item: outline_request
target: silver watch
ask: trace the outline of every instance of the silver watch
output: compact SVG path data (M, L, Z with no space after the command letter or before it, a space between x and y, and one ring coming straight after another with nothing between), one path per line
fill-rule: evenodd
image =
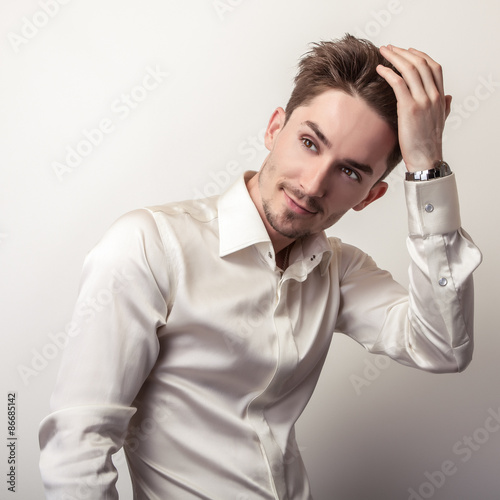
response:
M424 181L437 178L446 177L452 173L450 166L446 162L441 160L437 162L433 168L427 170L412 172L406 172L406 177L405 177L407 181Z

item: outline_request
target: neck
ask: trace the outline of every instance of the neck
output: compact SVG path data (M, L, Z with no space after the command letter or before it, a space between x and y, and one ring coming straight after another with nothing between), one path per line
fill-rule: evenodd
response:
M285 271L289 264L289 258L294 241L287 246L276 253L276 263L277 267L278 267L284 271Z

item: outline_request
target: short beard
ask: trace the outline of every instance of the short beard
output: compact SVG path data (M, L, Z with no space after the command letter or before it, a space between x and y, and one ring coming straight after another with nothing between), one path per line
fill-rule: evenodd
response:
M261 198L263 208L265 216L270 226L279 234L287 238L294 240L307 237L314 233L308 228L295 229L293 226L294 221L300 218L292 211L287 209L281 216L272 212L271 207L272 197L269 201ZM323 208L319 202L313 198L308 197L296 188L286 183L282 182L275 188L280 189L285 188L290 191L300 200L304 200L306 208L317 212L321 214L323 212ZM259 177L259 183L261 187L261 194L263 191L262 186L266 181L263 177L273 174L277 168L269 157L262 167ZM327 227L329 227L337 222L345 213L339 214L332 214L327 222Z
M287 210L284 214L280 216L272 212L270 205L270 201L262 198L262 204L265 216L269 224L276 232L285 237L291 239L297 239L309 236L311 233L308 229L297 230L293 228L293 221L298 217L291 210ZM259 180L260 185L264 182L263 176L272 174L275 170L275 166L269 159L264 163ZM304 195L296 195L300 198ZM281 184L279 188L283 187Z
M269 207L269 203L262 199L264 213L269 224L276 232L287 238L297 240L295 239L304 238L310 235L310 231L305 229L301 230L295 229L293 227L293 222L297 217L292 211L288 210L280 217L272 213ZM292 224L289 228L287 223Z
M295 229L293 226L294 221L300 218L295 213L288 209L281 215L272 212L270 205L270 201L262 199L262 204L265 216L270 226L278 233L287 238L294 239L304 238L309 236L314 233L308 228ZM345 212L332 214L325 222L325 228L330 227L340 220L345 213Z

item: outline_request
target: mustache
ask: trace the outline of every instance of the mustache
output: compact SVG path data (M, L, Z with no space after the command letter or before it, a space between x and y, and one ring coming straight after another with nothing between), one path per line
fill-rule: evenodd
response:
M292 194L300 203L303 207L312 212L323 213L322 207L319 201L315 198L311 197L306 194L300 189L287 183L288 182L284 181L278 184L278 188L284 189Z

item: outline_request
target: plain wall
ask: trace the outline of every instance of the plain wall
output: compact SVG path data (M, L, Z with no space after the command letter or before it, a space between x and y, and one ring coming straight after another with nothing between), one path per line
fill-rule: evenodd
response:
M429 53L444 66L446 90L455 97L445 139L445 157L457 174L463 225L483 251L484 261L476 274L476 349L472 365L462 374L440 375L427 374L372 355L346 337L335 335L320 383L296 429L316 500L406 500L414 489L420 497L441 500L497 500L500 496L500 433L490 416L500 413L496 284L499 274L498 188L500 181L498 155L500 86L499 35L500 5L499 1L431 0L360 0L356 2L316 0L224 0L218 1L98 0L2 0L0 19L0 246L2 406L0 434L6 435L7 392L17 392L17 498L36 500L44 497L38 470L38 424L49 412L49 400L60 360L65 327L70 321L84 257L118 215L138 207L220 192L242 170L259 168L265 155L261 135L274 108L286 104L299 56L307 50L309 42L339 37L348 32L369 38L378 45L392 43L404 47L414 46ZM368 252L403 283L407 284L406 222L401 165L390 178L390 192L365 212L349 214L328 232ZM87 155L69 171L61 170L69 150L78 147ZM118 457L120 499L131 499L123 461ZM86 149L80 142L99 126L104 132L92 135L95 144ZM156 74L156 87L147 79L148 90L141 87L148 72ZM7 498L5 481L0 487L0 497ZM7 471L7 452L0 469ZM438 471L453 462L446 475Z

